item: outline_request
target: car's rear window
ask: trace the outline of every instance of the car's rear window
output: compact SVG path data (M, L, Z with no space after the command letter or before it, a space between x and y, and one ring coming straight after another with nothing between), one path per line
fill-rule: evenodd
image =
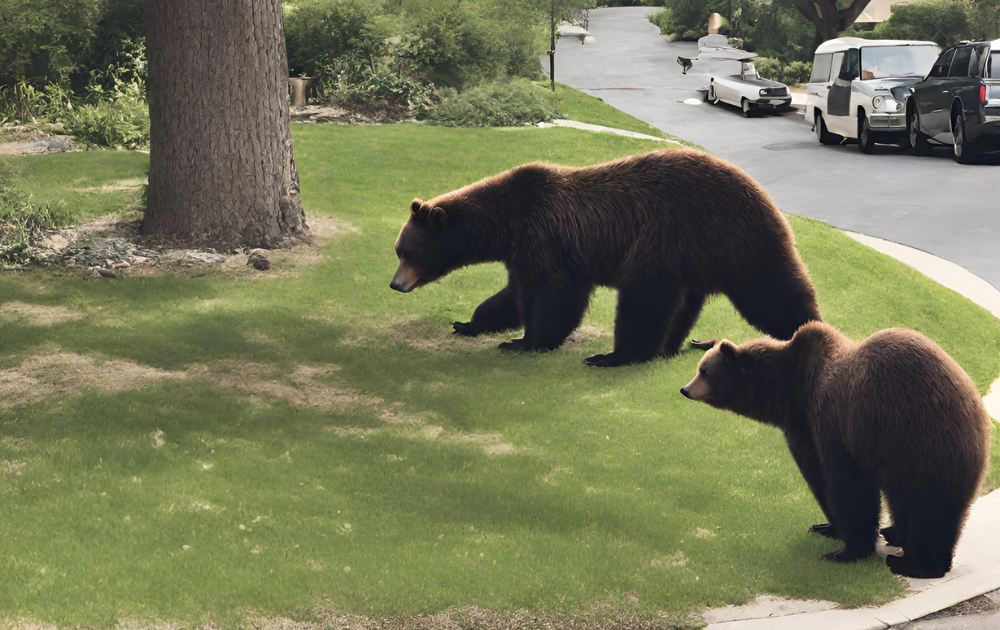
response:
M993 51L991 54L986 66L986 78L996 79L1000 79L1000 51Z

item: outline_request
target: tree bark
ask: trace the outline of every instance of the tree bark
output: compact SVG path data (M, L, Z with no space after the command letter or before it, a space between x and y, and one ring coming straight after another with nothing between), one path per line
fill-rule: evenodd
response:
M299 185L292 144L287 93L288 74L280 0L145 0L151 142L149 184L142 233L167 243L230 249L246 246L274 247L308 232L299 196Z

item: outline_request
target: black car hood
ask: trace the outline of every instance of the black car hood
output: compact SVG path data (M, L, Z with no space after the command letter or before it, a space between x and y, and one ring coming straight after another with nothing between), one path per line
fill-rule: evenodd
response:
M902 102L910 95L909 86L913 85L923 80L923 77L906 77L902 78L888 78L879 80L880 87L889 91L895 100Z

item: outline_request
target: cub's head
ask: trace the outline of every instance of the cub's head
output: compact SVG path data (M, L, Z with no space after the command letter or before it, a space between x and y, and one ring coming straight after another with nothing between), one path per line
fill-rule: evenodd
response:
M435 200L426 203L420 199L414 199L411 204L411 214L396 240L395 251L399 261L399 266L390 284L392 289L405 293L442 277L462 265L461 248L450 215L449 211L443 206L448 204Z
M723 340L708 350L699 363L695 377L680 390L681 394L693 400L700 401L717 408L740 412L751 402L753 394L749 372L753 365L752 355L740 349L728 340Z

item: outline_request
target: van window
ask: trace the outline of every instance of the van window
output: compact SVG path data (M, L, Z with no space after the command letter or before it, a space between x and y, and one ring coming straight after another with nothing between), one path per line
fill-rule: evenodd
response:
M965 77L969 76L969 68L973 50L972 46L965 46L956 49L955 55L948 74L949 77Z
M819 54L815 56L812 69L812 74L810 78L810 83L824 83L828 81L830 77L831 64L832 60L832 54Z
M860 73L859 66L859 50L853 48L848 50L848 54L846 59L847 63L846 71L847 71L852 80L859 77Z
M1000 51L993 51L990 55L987 61L985 76L985 78L1000 78Z
M955 53L955 49L949 49L941 55L932 67L928 77L936 78L946 77L953 57Z

